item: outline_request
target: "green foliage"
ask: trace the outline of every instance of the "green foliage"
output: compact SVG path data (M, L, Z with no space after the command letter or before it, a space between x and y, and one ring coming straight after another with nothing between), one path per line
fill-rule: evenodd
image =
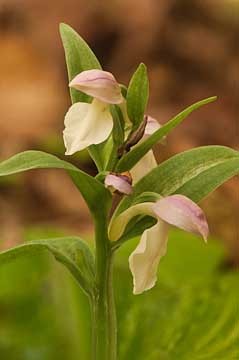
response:
M117 214L129 207L135 199L138 196L143 192L151 191L153 189L157 193L163 196L171 195L175 193L182 194L197 202L206 196L224 182L235 175L239 173L239 152L223 146L206 146L187 151L172 157L155 168L135 185L133 194L122 200L117 210Z
M223 248L210 240L207 246L195 236L178 231L171 231L167 255L161 261L158 284L154 289L139 296L132 295L132 279L129 272L127 258L136 245L137 239L130 242L120 249L116 258L115 277L115 284L119 330L119 360L144 359L156 360L160 359L171 360L177 359L182 360L200 359L215 360L234 360L238 358L239 319L236 315L237 307L239 274L235 272L228 272L221 266L224 255ZM64 269L46 258L43 252L37 256L22 258L0 267L0 307L1 315L0 330L1 334L0 352L2 359L15 360L65 360L90 359L90 313L81 291L75 286L75 282ZM51 234L39 230L31 232L28 238L44 237Z
M132 279L125 267L125 260L136 246L136 241L130 242L119 250L118 271L116 274L116 285L119 326L119 359L130 359L134 358L155 360L162 359L168 360L177 359L183 360L198 359L206 359L211 360L220 359L235 360L239 355L238 341L239 331L239 319L236 315L237 305L239 272L223 272L220 268L223 257L223 249L211 241L207 246L194 236L177 231L171 233L167 254L160 264L158 285L150 291L136 297L132 293Z
M27 256L20 256L0 267L0 312L1 316L0 327L0 354L2 359L13 360L63 360L88 359L90 346L90 315L88 301L86 296L70 273L60 263L53 261L49 251L37 251ZM25 231L24 238L29 241L36 238L55 237L61 235L58 231L52 231L52 229L32 228Z
M93 69L101 69L101 66L98 60L86 42L80 36L76 31L72 29L69 25L62 23L60 26L60 33L64 48L69 80L70 81L78 74L83 71ZM79 102L90 102L91 97L77 90L71 88L70 91L72 103Z
M207 104L216 100L216 97L211 97L200 101L190 106L181 112L169 121L158 130L155 132L147 139L137 146L134 147L131 151L121 158L117 166L117 171L121 172L129 170L156 144L164 137L167 135L178 125L189 115L195 110L202 106Z
M56 260L65 265L72 274L77 280L82 288L88 295L92 295L92 291L94 287L94 278L95 274L94 263L94 258L87 244L79 238L75 237L63 237L59 238L54 238L32 241L0 253L0 264L1 266L19 257L30 256L38 254L39 250L47 250L54 256Z
M148 100L149 94L149 83L147 73L147 69L145 65L141 63L133 75L130 81L127 93L127 109L128 115L133 125L133 129L137 128L143 120Z
M111 196L108 190L98 181L73 165L50 154L38 151L27 151L18 154L4 161L0 164L0 176L4 176L19 173L27 170L49 168L65 169L71 177L87 203L94 217L98 215L107 214L111 201ZM99 207L99 202L102 205Z

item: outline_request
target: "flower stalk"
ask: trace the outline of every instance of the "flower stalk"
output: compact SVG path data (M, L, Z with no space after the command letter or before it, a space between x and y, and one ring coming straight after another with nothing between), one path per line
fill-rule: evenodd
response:
M93 300L92 322L93 324L93 360L116 360L117 356L117 332L116 317L113 288L113 256L107 231L107 218L103 216L100 218L96 219L95 226L96 252L96 280L97 288L96 295Z

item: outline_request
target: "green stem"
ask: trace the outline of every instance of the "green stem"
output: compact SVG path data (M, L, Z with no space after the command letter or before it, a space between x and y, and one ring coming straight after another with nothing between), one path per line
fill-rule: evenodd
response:
M93 324L94 360L116 360L117 335L115 310L113 288L113 261L111 248L107 232L107 224L106 217L102 217L96 220L96 225L95 229L96 235L96 276L97 292L93 302L94 302L92 313L94 314L93 319Z

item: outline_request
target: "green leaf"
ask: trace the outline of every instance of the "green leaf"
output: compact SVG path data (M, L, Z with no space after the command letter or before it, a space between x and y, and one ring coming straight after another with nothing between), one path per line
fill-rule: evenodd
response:
M200 101L190 106L181 112L169 121L153 134L146 140L139 145L135 146L131 151L121 158L117 166L117 171L120 172L126 171L131 169L148 151L164 137L167 135L178 125L190 114L195 110L202 106L207 104L216 100L216 97L211 97Z
M88 295L92 295L94 290L95 273L94 260L92 253L86 243L78 237L64 237L60 238L53 238L29 242L0 253L0 265L7 263L19 257L28 255L29 256L36 254L41 250L47 250L61 263L66 266L79 283L82 288Z
M141 63L133 75L130 81L127 93L127 109L128 115L130 119L133 124L134 129L138 127L143 119L148 100L149 94L149 83L147 73L147 69L145 65Z
M0 176L4 176L19 173L27 170L36 169L52 168L63 169L67 171L84 198L94 217L103 216L108 212L111 202L111 196L109 191L97 180L79 169L73 165L50 154L39 151L27 151L16 155L7 160L3 161L0 165ZM98 206L100 202L101 206Z
M239 174L239 152L227 147L219 146L206 146L193 149L182 153L172 157L155 168L135 185L133 194L122 200L117 210L116 215L128 208L142 192L153 191L163 196L170 195L176 193L186 195L194 201L198 202L223 183L235 175Z
M60 32L65 52L66 61L68 73L69 81L70 81L78 74L83 71L93 69L101 69L101 66L98 60L88 45L80 36L76 31L72 29L69 25L62 23L60 26ZM72 103L79 102L90 102L91 97L77 90L71 88L70 91Z

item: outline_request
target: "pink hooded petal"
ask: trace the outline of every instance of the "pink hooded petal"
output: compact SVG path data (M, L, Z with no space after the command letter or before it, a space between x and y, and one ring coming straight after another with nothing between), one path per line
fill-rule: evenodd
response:
M132 188L131 184L129 180L126 176L119 174L108 174L105 179L105 184L106 186L114 189L123 194L124 194L128 195L132 193Z
M120 87L116 80L112 74L108 72L100 70L88 70L80 73L70 82L69 86L85 93L106 103L115 104L120 104L123 100Z
M202 210L198 205L188 198L182 195L173 195L161 199L153 205L153 209L156 215L163 220L168 223L186 231L201 235L206 242L209 230L207 221L205 215Z

